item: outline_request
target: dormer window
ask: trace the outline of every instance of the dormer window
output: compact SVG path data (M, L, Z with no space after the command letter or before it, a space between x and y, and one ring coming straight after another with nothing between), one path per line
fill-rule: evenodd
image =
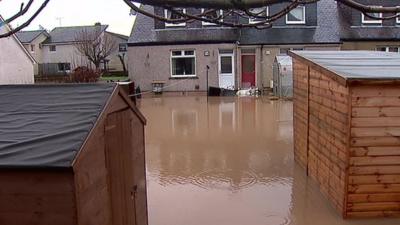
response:
M362 21L363 24L374 24L378 25L382 24L382 20L378 19L371 18L367 16L363 13L361 13ZM382 18L380 17L382 17L382 13L368 13L366 14L374 17ZM381 7L380 5L379 7Z
M219 19L219 21L223 21L223 10L212 10L212 12L208 13L202 17L213 20ZM215 23L202 21L202 25L209 26L217 25ZM210 9L201 9L201 13L203 14L205 12L209 10Z
M165 8L164 13L165 18L171 19L172 20L181 19L185 18L183 16L175 12L166 9ZM184 22L180 23L165 23L166 26L169 27L186 26L186 23ZM184 14L186 13L186 9L180 9L178 8L173 10L180 12Z
M305 6L299 6L293 9L287 14L286 15L286 24L304 24L306 23Z
M254 8L249 10L250 12L250 13L254 14L254 16L250 16L249 19L249 23L252 24L260 22L265 20L266 18L269 14L269 8L267 7L262 7L260 8ZM260 18L260 17L264 17L265 18Z

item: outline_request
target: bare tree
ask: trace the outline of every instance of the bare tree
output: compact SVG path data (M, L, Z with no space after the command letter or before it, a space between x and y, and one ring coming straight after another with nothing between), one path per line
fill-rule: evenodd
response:
M292 9L301 4L308 4L317 2L321 0L122 0L133 10L161 21L172 23L191 22L197 20L233 27L245 27L268 28L272 26L272 23L285 15ZM367 17L384 20L396 18L400 16L400 6L388 6L382 7L361 3L356 0L330 0L335 1L364 13ZM153 13L145 11L135 5L134 2L156 6L163 7L170 10L175 14L181 16L177 20L156 15ZM42 4L25 22L13 29L5 33L0 35L0 38L7 37L21 30L29 25L43 10L51 0L41 0ZM265 15L254 13L249 9L269 6L279 3L288 3L279 12L273 15ZM257 18L258 23L246 24L224 22L223 17L234 14L243 17L248 17ZM3 21L7 24L26 14L30 9L30 7L35 0L29 0L26 6L22 3L19 11L11 17ZM175 10L174 7L187 7L204 8L211 9L199 14L190 14ZM368 13L390 13L393 15L387 16L377 17ZM217 15L216 10L225 9L227 12L222 16L212 16ZM1 21L0 26L2 25ZM1 8L1 0L0 1Z
M117 55L123 68L123 71L125 75L127 72L125 61L125 53L121 53L123 54L119 54Z
M75 47L79 53L88 58L89 61L93 63L93 64L98 71L102 62L105 62L106 58L116 51L117 47L117 44L115 40L104 32L100 25L96 25L94 29L83 29L76 34L75 41Z

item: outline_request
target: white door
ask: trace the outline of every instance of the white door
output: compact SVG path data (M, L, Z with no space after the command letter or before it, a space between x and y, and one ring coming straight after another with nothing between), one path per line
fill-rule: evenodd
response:
M234 57L233 53L220 53L219 56L219 87L222 88L230 89L234 89L235 85L234 72Z

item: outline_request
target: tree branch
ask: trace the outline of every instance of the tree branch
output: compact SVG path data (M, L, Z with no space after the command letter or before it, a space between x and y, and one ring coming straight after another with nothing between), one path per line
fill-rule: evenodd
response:
M20 11L11 17L5 20L4 22L8 24L10 23L21 16L22 16L27 12L28 12L29 9L34 1L35 0L30 0L26 6L27 7L24 7L24 3L21 3L21 6Z
M30 24L42 11L47 5L50 1L51 0L45 0L42 4L32 16L25 22L21 25L19 26L14 29L10 29L10 31L0 35L0 38L8 37L16 33L24 28L25 28L30 25ZM5 23L6 26L9 23ZM17 18L20 16L16 17ZM27 6L28 8L28 5Z

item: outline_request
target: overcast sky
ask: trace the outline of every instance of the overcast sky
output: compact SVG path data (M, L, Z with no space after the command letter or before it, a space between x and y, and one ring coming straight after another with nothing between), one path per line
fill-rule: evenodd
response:
M129 16L130 8L121 0L51 0L47 6L42 12L31 24L26 30L33 30L38 29L40 25L49 30L60 25L60 19L62 26L92 25L96 22L109 25L108 31L129 35L134 21L134 16ZM0 13L5 19L16 13L19 9L22 2L28 2L28 0L0 0ZM35 0L36 3L31 7L31 10L38 8L40 4L44 0ZM19 24L23 23L24 20L18 20L12 24L14 27Z

